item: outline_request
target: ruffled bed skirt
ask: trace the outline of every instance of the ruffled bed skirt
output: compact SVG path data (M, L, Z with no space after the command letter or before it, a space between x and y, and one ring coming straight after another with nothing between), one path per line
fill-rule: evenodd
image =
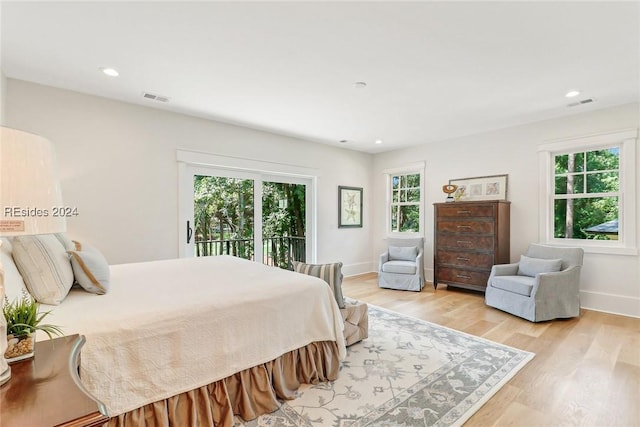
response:
M250 368L218 381L144 406L112 418L106 425L110 427L168 427L172 426L191 427L231 427L234 423L234 414L245 420L251 420L261 415L275 411L280 406L278 399L293 400L295 392L302 383L313 384L320 382L335 380L338 376L340 365L337 344L332 341L312 343L299 349L291 351L272 361Z

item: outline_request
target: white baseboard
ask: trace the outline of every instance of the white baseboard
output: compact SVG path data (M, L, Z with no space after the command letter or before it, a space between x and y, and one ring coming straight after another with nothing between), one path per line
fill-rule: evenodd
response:
M377 264L375 267L373 262L364 262L360 263L346 265L343 265L342 270L344 277L348 277L373 272L377 272Z
M640 318L640 298L617 295L597 292L585 291L580 291L580 304L582 308L592 310L631 317Z

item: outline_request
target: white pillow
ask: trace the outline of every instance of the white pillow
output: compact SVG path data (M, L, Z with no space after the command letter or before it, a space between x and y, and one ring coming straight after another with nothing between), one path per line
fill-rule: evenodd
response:
M76 241L76 246L83 250L71 250L67 252L71 255L71 264L74 273L75 279L80 286L89 292L99 294L104 294L108 292L110 283L110 269L107 261L100 251L95 248L88 245L79 245Z
M10 240L6 238L0 238L0 275L3 275L4 281L3 280L5 294L9 301L12 302L23 297L25 292L28 292L23 279L18 270L12 256L12 245ZM1 306L5 301L0 301Z
M415 261L418 253L418 248L415 246L406 247L388 246L389 260Z
M561 270L562 263L562 259L548 259L532 258L521 255L520 262L519 262L517 275L534 277L538 274L542 273L557 272Z
M26 236L18 236L13 239L13 257L29 292L38 302L53 305L57 305L61 303L68 293L73 283L73 273L68 255L65 248L54 234Z

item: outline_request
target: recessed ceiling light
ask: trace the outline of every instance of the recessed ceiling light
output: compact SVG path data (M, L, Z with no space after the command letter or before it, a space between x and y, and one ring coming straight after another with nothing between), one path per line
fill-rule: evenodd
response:
M358 81L360 82L355 82L354 85L355 88L364 88L368 85L367 84L366 82Z
M565 97L570 98L577 96L581 93L580 92L576 90L574 90L567 92L565 95Z
M382 144L383 141L379 139L375 141L375 144Z
M119 76L119 72L116 69L108 67L101 67L100 70L106 75L111 77L115 77Z

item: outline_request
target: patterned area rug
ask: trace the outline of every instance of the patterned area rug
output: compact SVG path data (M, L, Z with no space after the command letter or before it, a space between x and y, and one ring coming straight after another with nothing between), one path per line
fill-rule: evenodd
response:
M460 426L525 365L533 358L533 354L373 306L369 305L369 338L348 348L348 355L342 366L339 379L334 382L315 385L304 385L299 389L296 399L285 402L279 410L242 425L249 427L276 426L343 427L378 426L382 427L437 426Z

